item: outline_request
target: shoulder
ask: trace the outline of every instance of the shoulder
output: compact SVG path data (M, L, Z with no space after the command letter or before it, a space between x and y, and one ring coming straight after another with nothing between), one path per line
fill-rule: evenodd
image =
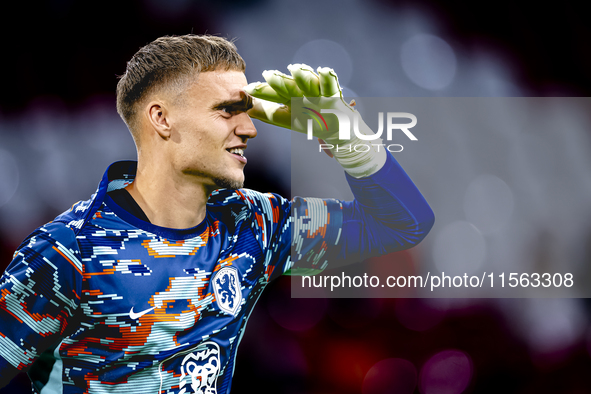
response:
M95 194L88 200L78 202L72 205L69 209L57 216L54 220L39 227L29 234L23 241L17 249L14 256L15 258L19 251L28 250L32 250L40 252L53 250L58 253L62 252L62 249L74 250L78 250L77 236L80 231L92 216L90 212L95 201Z
M66 223L58 221L52 221L38 228L30 234L25 239L14 253L12 261L7 268L5 272L14 274L20 272L29 271L28 278L42 284L45 280L53 281L57 280L58 269L61 277L74 278L76 274L82 275L82 263L80 257L80 251L75 230ZM72 275L65 274L64 268L71 271Z
M270 200L285 201L289 201L276 193L265 193L245 188L240 189L219 189L214 191L210 196L208 203L208 205L226 204L236 202L241 202L247 204L255 204L259 201Z
M277 194L271 193L263 193L249 189L240 189L236 190L222 189L213 192L208 202L208 211L218 218L232 219L237 227L240 222L247 221L251 222L254 227L265 229L279 225L289 219L291 207L291 202Z
M56 226L62 226L69 229L77 235L86 223L92 219L94 215L103 203L102 199L97 198L97 192L91 196L91 198L85 201L80 201L74 204L67 210L59 215L51 222Z
M17 251L28 248L35 249L43 249L47 247L55 246L59 245L71 248L76 245L76 232L74 228L68 225L68 223L61 221L52 221L36 229L28 235L18 248Z
M286 206L290 206L290 201L279 195L274 193L264 193L249 189L239 189L235 190L225 189L221 189L213 192L210 197L208 203L208 209L213 209L221 207L243 206L253 210L265 210L269 208Z

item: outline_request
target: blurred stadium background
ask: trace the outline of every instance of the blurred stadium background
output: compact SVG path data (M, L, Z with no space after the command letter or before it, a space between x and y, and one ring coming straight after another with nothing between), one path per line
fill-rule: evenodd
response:
M160 36L205 32L233 38L246 63L248 81L260 80L263 69L285 70L287 63L298 62L335 67L348 95L371 97L468 97L589 96L591 91L591 29L582 6L563 1L553 7L518 5L508 1L488 3L368 0L319 1L221 0L214 2L183 0L149 0L86 2L52 1L3 4L2 91L0 98L0 266L3 270L25 235L93 192L105 168L113 161L136 158L133 142L115 110L115 86L129 59L139 47ZM591 394L591 349L590 302L586 299L449 300L405 299L291 299L287 277L271 285L251 318L238 357L232 392L303 394L340 393L386 394L535 393ZM579 111L560 117L553 135L506 132L502 130L458 131L469 142L458 147L456 166L438 167L441 151L417 158L406 168L436 212L437 223L425 242L414 250L387 256L388 263L414 265L454 259L469 264L475 256L507 262L519 272L570 267L589 274L591 230L591 139L589 111ZM246 187L290 195L290 135L258 122L259 136L249 148ZM23 374L0 393L30 393L28 379ZM481 249L464 246L466 233ZM472 169L450 175L441 169Z

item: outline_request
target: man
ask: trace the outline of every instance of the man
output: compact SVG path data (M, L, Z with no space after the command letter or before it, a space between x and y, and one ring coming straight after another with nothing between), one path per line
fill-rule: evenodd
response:
M300 199L290 202L279 196L242 189L247 144L257 133L249 116L290 127L290 96L313 98L309 102L352 110L341 101L314 101L313 97L341 97L336 76L331 69L319 69L319 75L304 65L290 66L292 76L266 71L268 83L245 86L244 63L232 43L218 37L189 35L180 37L162 37L140 49L131 60L117 87L117 109L129 128L137 146L138 162L116 162L107 169L96 193L31 234L20 246L0 283L0 373L3 386L19 371L27 370L37 393L229 393L236 352L247 321L260 293L270 281L284 273L320 272L330 260L361 258L411 247L424 237L433 224L433 214L418 190L391 156L382 152L332 152L345 167L356 201L349 203L332 200ZM331 142L339 142L332 125L315 134Z

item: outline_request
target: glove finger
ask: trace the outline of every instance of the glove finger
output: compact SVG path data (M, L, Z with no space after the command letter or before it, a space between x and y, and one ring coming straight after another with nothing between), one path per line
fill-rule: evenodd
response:
M294 79L297 85L302 92L304 96L317 97L320 95L320 86L318 77L311 67L304 64L291 64L287 67Z
M254 82L243 88L244 91L254 97L264 100L271 101L277 103L285 103L290 100L277 93L268 83Z
M338 80L338 76L332 68L324 67L318 67L317 71L319 76L320 94L325 97L341 96L341 89Z
M289 107L279 103L258 99L253 99L253 107L249 110L247 112L250 117L275 125L289 129L291 126L291 112Z
M290 100L293 97L302 97L303 95L302 91L298 87L293 77L284 74L276 70L267 70L263 72L263 76L269 85L280 95L285 98Z

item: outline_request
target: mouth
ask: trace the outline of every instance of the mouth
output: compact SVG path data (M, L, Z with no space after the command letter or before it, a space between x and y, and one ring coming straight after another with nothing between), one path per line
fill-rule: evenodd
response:
M245 156L244 155L244 149L246 148L229 148L225 150L227 151L235 158L241 162L245 164L247 163L247 160Z

